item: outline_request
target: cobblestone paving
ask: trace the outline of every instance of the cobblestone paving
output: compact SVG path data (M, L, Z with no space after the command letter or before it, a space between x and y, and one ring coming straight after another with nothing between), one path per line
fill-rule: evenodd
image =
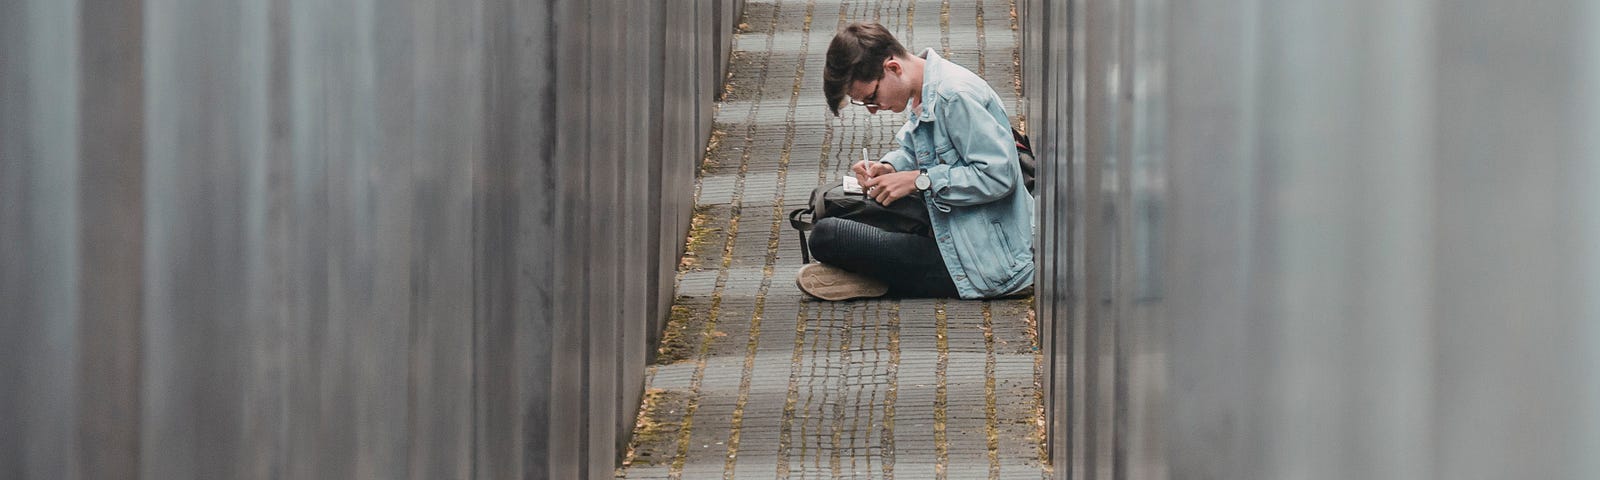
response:
M1037 385L1042 366L1027 300L973 301L927 299L820 302L804 297L792 280L801 263L798 237L783 218L788 210L802 206L815 185L838 181L865 146L875 157L894 146L893 133L906 118L900 114L869 115L861 108L847 108L838 119L826 113L820 86L824 51L835 30L849 21L874 18L887 26L913 51L931 47L982 76L1002 95L1017 125L1019 82L1014 6L1011 0L940 1L749 0L735 43L724 101L718 102L712 141L696 191L696 211L690 249L678 276L677 297L660 357L648 371L644 408L620 478L1050 478L1041 458L1042 400Z

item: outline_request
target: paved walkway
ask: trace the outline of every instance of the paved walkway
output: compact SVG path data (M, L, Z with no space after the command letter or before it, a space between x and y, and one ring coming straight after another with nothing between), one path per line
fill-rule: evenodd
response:
M1042 399L1036 386L1042 366L1027 301L883 300L832 303L808 300L793 284L800 263L799 241L783 214L804 204L815 185L838 180L866 146L874 157L894 146L893 134L906 117L896 114L869 115L861 108L848 108L840 119L827 114L821 91L822 57L835 29L848 21L878 18L915 52L929 46L987 79L1006 100L1015 120L1018 104L1017 40L1012 0L938 1L750 0L737 36L725 101L718 103L712 142L696 193L697 206L689 254L680 271L676 301L659 360L648 371L645 403L622 478L1049 478L1041 463Z

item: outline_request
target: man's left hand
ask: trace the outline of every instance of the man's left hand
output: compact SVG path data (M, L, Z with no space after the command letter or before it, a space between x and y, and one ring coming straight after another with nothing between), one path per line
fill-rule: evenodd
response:
M862 184L863 188L867 188L870 195L880 204L887 206L897 200L905 197L916 191L915 180L922 173L919 171L905 171L879 175L869 179Z

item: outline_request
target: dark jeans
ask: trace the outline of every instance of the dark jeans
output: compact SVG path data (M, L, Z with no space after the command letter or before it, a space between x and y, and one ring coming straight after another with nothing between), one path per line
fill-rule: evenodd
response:
M810 251L818 261L878 279L889 286L889 296L926 298L959 296L936 244L932 238L911 234L889 232L852 220L831 217L819 220L813 228L808 240Z

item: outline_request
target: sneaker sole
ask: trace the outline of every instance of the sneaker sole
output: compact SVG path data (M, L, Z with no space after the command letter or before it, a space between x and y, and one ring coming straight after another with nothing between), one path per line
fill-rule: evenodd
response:
M888 287L880 282L860 275L817 264L810 264L801 268L795 283L804 293L828 301L840 301L861 298L875 298L887 294Z

